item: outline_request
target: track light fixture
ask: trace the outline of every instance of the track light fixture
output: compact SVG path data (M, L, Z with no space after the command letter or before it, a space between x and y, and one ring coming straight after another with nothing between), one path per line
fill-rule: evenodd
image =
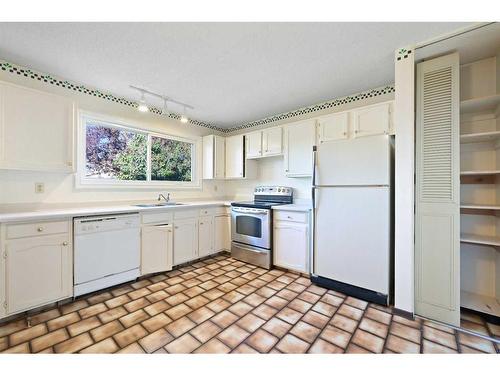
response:
M163 107L161 111L159 109L155 109L155 111L159 112L163 115L169 115L167 111L167 106L168 102L176 104L183 107L183 113L180 117L180 123L188 123L189 119L186 114L188 108L193 110L195 108L185 103L180 102L168 97L137 86L130 85L130 89L131 88L140 92L141 96L137 107L138 111L143 112L148 112L151 108L147 104L145 100L145 94L159 98L163 100Z

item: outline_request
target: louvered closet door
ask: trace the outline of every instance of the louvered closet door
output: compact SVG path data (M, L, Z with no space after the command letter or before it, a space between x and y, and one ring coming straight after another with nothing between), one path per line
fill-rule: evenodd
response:
M460 231L459 186L459 57L456 53L417 64L417 73L416 173L415 271L416 313L422 316L458 326L460 322L459 237Z

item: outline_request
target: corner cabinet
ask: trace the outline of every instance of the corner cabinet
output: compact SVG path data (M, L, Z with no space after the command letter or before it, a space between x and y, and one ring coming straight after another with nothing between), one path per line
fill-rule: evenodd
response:
M61 221L59 222L49 222L14 224L4 225L2 229L3 247L3 254L0 274L2 278L3 289L0 294L3 298L3 307L0 317L7 316L55 302L71 297L73 293L73 289L71 225L70 221Z
M73 101L61 96L3 82L0 82L0 169L7 169L64 172L72 173L73 169L73 154L75 111L75 105Z

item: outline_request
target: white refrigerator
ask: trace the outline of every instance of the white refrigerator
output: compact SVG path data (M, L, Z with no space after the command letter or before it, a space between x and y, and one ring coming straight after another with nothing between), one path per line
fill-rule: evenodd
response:
M320 143L314 151L313 196L314 228L313 239L312 280L317 284L363 299L382 304L388 304L391 285L391 192L393 143L391 136L382 135Z

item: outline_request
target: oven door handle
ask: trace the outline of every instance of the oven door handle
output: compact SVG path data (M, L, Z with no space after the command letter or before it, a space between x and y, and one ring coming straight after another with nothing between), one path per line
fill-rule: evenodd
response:
M268 251L270 250L260 250L253 247L238 243L233 242L233 246L236 247L253 252L261 254L270 252Z
M232 211L238 213L246 214L251 215L267 215L268 213L268 211L246 211L235 209L233 207Z

